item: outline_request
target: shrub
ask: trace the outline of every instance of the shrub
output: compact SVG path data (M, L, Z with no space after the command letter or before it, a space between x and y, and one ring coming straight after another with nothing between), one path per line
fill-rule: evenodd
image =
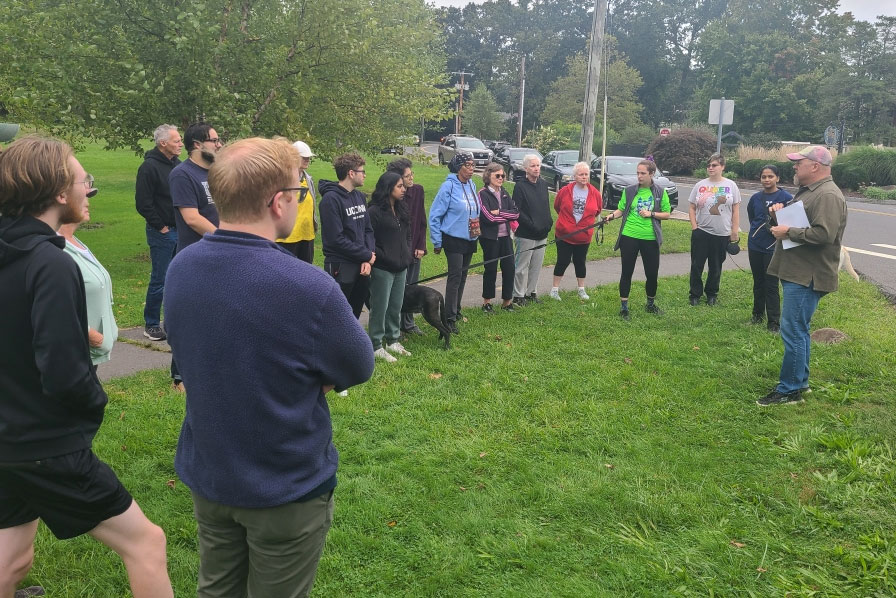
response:
M739 179L739 175L736 173L738 172L731 171L724 171L722 175L724 177L733 180Z
M779 161L774 163L778 168L780 172L780 181L786 183L792 183L794 175L794 167L793 162L787 160L785 161Z
M551 151L565 147L569 140L562 135L557 130L550 126L541 126L528 132L523 140L523 145L527 147L533 147L543 154L546 154Z
M654 139L648 148L647 153L653 156L659 168L674 174L689 174L698 167L701 160L705 159L715 151L716 141L709 133L692 129L675 129L670 135Z
M736 174L740 178L744 177L744 164L736 159L730 159L726 161L725 168L729 171Z
M865 165L861 164L843 161L836 161L832 167L832 176L834 181L839 187L856 190L863 186L867 186L871 184L871 178L868 170Z
M692 176L698 179L702 179L707 177L708 176L708 172L706 168L704 167L700 167L702 168L698 168L693 171Z
M896 200L896 189L891 189L889 190L877 187L869 187L862 189L862 193L866 198L881 200Z
M743 177L750 180L758 180L760 176L762 167L769 163L771 161L764 159L750 159L745 162L743 166Z
M890 149L880 149L867 146L854 148L840 156L836 158L834 165L841 178L833 177L839 186L857 190L862 183L866 186L875 185L882 186L896 184L896 150ZM858 182L858 178L865 179Z

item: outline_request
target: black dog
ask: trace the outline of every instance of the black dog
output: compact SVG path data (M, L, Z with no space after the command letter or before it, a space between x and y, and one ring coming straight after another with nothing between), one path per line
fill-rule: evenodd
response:
M440 332L439 339L445 338L445 349L450 349L450 337L451 333L448 328L444 307L444 299L441 293L435 289L421 284L414 284L405 286L402 313L421 313L426 321Z

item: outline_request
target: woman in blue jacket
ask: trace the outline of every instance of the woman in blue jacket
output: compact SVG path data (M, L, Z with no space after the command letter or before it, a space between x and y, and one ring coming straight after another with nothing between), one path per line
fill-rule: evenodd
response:
M479 214L481 208L475 185L471 180L474 169L473 159L469 154L457 153L448 166L451 172L440 188L432 203L429 220L431 239L436 255L444 249L447 261L448 275L446 283L445 303L446 315L449 330L454 334L458 333L456 322L460 315L460 307L467 274L467 269L477 248L477 240L480 234Z

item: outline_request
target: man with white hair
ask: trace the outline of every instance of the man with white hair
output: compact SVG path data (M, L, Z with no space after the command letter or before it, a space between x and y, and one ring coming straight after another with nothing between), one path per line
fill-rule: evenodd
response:
M300 259L308 263L313 263L314 251L314 239L319 226L315 214L315 208L316 200L312 177L307 171L312 159L315 155L307 143L303 141L296 141L293 145L301 157L299 168L300 175L299 194L304 201L300 203L294 227L288 237L275 240L279 245Z
M831 175L832 155L824 146L809 146L799 152L786 155L794 164L794 182L800 186L793 200L802 202L809 222L809 227L793 227L777 224L769 229L777 241L774 254L767 270L768 274L778 277L782 282L783 296L780 331L785 350L778 384L771 392L757 401L759 406L767 406L803 402L802 394L809 391L810 322L822 296L838 289L838 273L842 239L847 217L846 203L841 191L833 181ZM774 204L769 209L773 216L784 204ZM786 249L782 246L785 239L799 244Z
M544 258L547 236L553 225L547 183L540 177L541 161L537 155L529 154L524 157L523 162L526 177L516 184L512 198L520 213L518 221L519 225L515 233L516 243L516 267L514 283L514 303L521 306L529 302L540 303L536 293L537 284Z
M176 251L178 237L168 178L171 172L180 162L179 156L183 149L183 143L176 126L162 123L154 132L153 137L156 146L145 153L144 160L137 172L135 197L137 210L146 221L146 239L150 249L151 269L144 310L144 336L153 341L165 340L166 336L161 326L161 310L165 277L168 266Z

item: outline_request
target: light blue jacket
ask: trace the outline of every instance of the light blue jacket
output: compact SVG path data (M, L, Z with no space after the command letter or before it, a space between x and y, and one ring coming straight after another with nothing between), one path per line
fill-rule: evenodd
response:
M74 260L81 272L84 281L88 321L88 326L103 335L103 344L99 347L90 346L91 360L95 366L109 360L112 347L118 336L118 330L112 309L113 301L110 275L89 250L83 251L79 248L66 241L65 250Z
M479 237L471 237L469 233L469 222L471 218L478 218L480 214L480 206L479 199L475 185L471 180L464 184L460 182L456 174L449 174L446 180L441 186L434 199L430 209L429 223L430 227L430 237L434 248L442 248L442 235L446 234L453 237L466 240L475 240Z

